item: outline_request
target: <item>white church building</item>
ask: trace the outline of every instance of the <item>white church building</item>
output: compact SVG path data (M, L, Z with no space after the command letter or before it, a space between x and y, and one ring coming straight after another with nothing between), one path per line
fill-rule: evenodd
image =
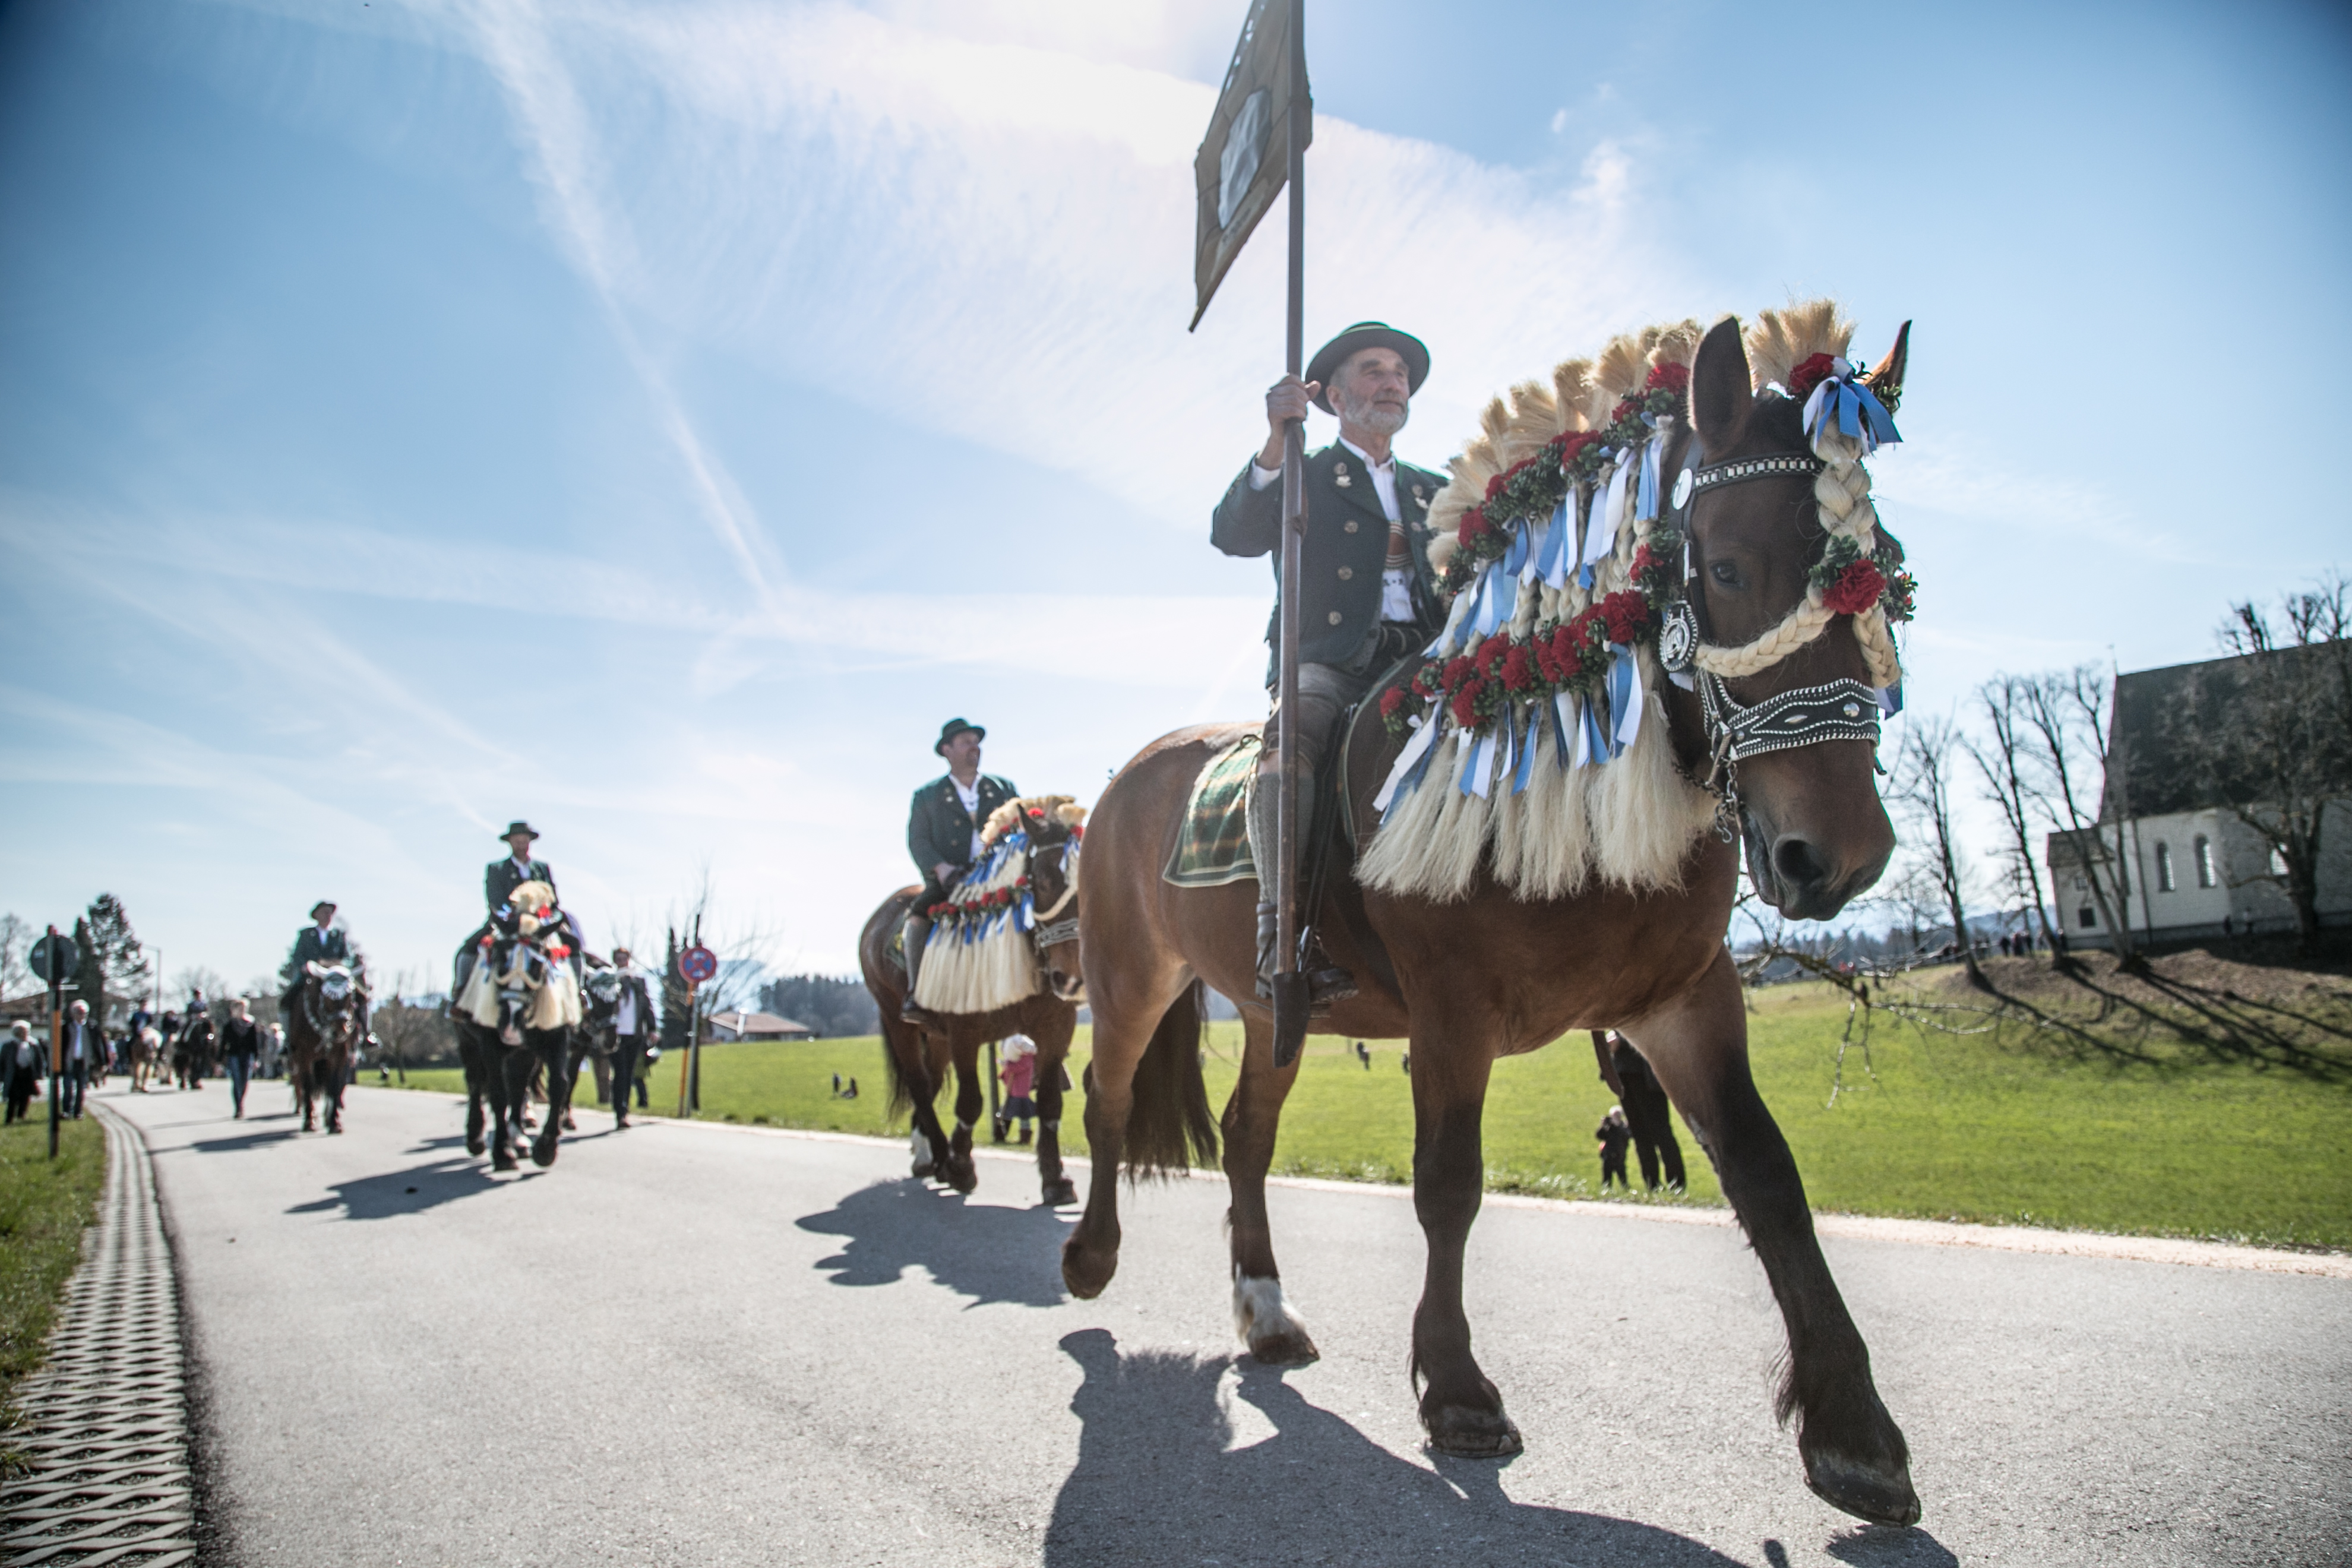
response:
M2095 830L2048 834L2045 850L2056 917L2074 945L2107 946L2112 939L2084 861L2123 862L2124 918L2139 941L2186 941L2260 932L2293 932L2297 921L2284 882L2284 867L2264 838L2238 817L2225 791L2203 784L2170 744L2166 719L2193 707L2214 706L2210 693L2226 694L2252 658L2296 657L2296 650L2122 674L2116 680L2109 742L2110 767ZM2323 924L2352 923L2352 801L2331 803L2323 822L2318 906Z

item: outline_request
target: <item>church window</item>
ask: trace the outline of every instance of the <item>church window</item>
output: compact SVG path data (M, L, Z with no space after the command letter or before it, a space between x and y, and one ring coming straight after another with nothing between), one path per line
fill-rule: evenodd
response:
M2211 889L2218 885L2210 840L2201 834L2194 839L2194 853L2197 884L2200 889Z
M2160 892L2169 892L2175 890L2174 870L2171 853L2168 843L2159 840L2156 847L2156 866L2157 889Z

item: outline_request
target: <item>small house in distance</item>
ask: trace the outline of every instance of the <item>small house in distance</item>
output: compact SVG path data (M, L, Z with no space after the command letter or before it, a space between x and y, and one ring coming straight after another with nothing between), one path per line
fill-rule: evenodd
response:
M806 1040L814 1037L814 1030L801 1023L764 1012L729 1011L711 1015L707 1020L706 1040L720 1042L752 1040Z
M2182 941L2297 930L2296 913L2285 889L2285 863L2233 807L2265 805L2259 767L2212 767L2212 743L2258 745L2243 718L2263 684L2257 662L2309 660L2316 649L2290 648L2118 675L2108 738L2109 763L2095 829L2048 834L2045 847L2056 915L2070 940L2081 946L2111 946L2107 918L2093 888L2093 867L2125 906L2120 915L2141 940ZM2352 921L2352 778L2329 780L2316 885L2318 916L2326 926Z

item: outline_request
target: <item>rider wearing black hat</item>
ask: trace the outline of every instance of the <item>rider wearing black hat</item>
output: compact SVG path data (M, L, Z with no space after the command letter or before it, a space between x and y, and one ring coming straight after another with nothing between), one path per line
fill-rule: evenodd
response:
M932 1022L928 1012L914 1004L913 997L923 946L931 925L926 910L940 901L970 868L980 851L980 830L996 807L1017 797L1018 791L1009 780L978 772L985 730L959 717L945 722L933 750L948 762L949 773L920 787L912 796L908 838L909 852L922 877L922 888L909 910L902 931L908 974L907 998L901 1015L916 1022Z
M533 856L531 846L541 835L525 821L512 821L501 836L509 846L511 855L486 865L484 889L488 915L493 917L509 901L515 890L527 881L543 882L552 892L555 883L548 863ZM491 930L491 921L488 919L461 942L457 954L460 965Z
M1212 542L1234 556L1274 555L1277 581L1280 574L1281 466L1286 425L1305 418L1310 405L1339 418L1338 441L1306 457L1297 725L1302 796L1341 716L1397 660L1425 647L1444 620L1428 556L1427 507L1447 480L1393 458L1390 440L1406 424L1410 399L1428 374L1429 354L1419 340L1380 322L1361 322L1339 334L1314 355L1304 380L1286 374L1265 395L1269 437L1214 509ZM1276 724L1270 717L1249 813L1253 855L1269 882L1275 840ZM1309 968L1310 996L1318 1003L1353 994L1349 974L1319 958ZM1258 907L1260 994L1270 994L1275 937L1275 904L1263 898ZM1271 648L1279 636L1279 608L1265 634ZM1268 687L1275 689L1276 662L1269 661Z
M289 1016L304 983L309 963L352 964L356 961L347 931L333 921L338 908L332 900L319 900L310 910L312 924L299 931L281 971L280 1016Z

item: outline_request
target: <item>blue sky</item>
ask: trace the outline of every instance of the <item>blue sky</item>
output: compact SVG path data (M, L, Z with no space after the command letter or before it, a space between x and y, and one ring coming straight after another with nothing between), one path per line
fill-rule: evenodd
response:
M1280 366L1279 231L1269 227L1189 337L1191 161L1243 8L1090 0L908 0L803 5L72 0L0 11L0 903L42 921L113 890L167 961L243 977L271 968L313 898L333 896L381 968L432 973L472 921L497 827L528 816L594 941L651 936L707 872L730 929L765 931L774 964L847 970L862 917L905 876L904 807L950 713L988 724L990 770L1090 801L1111 769L1169 727L1257 710L1267 572L1209 549L1207 510L1263 429L1257 394ZM1376 315L1420 331L1435 358L1401 450L1440 467L1488 395L1626 327L1837 294L1871 354L1916 320L1905 447L1876 463L1883 510L1920 569L1911 700L1946 710L1989 674L2115 656L2126 669L2207 657L2228 600L2289 588L2347 555L2344 488L2297 482L2336 455L2326 374L2352 361L2346 303L2352 25L2322 5L1895 7L1833 27L1738 5L1308 4L1318 123L1309 172L1309 335Z

